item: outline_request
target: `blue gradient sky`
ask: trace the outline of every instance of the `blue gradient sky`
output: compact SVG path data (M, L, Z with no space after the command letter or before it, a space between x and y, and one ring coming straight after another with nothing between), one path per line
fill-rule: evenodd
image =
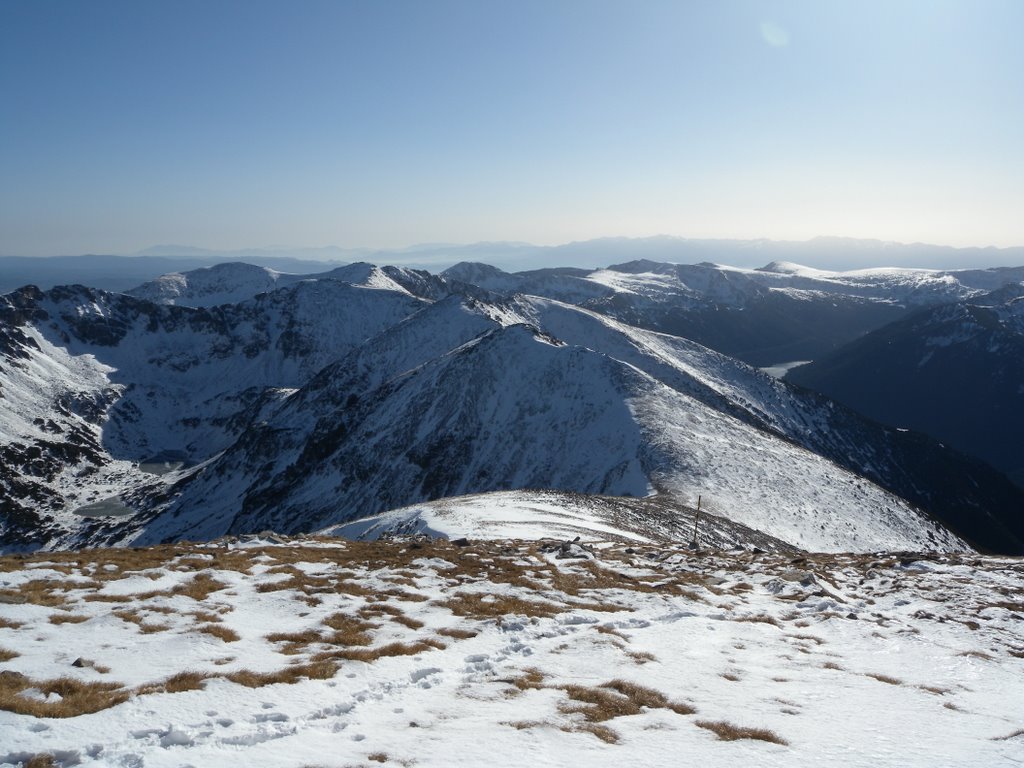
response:
M26 255L132 251L166 241L222 249L276 244L392 247L425 241L522 240L545 244L610 235L802 239L833 235L966 245L1024 245L1024 3L1013 0L700 1L330 2L189 1L69 2L2 0L0 4L0 253Z

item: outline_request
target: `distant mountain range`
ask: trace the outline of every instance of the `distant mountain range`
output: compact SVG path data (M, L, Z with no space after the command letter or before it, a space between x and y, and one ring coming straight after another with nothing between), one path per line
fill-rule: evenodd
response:
M772 262L795 262L833 271L881 265L921 268L958 269L984 264L990 266L1014 266L1024 264L1024 248L956 248L917 243L911 244L848 238L822 237L806 241L691 239L668 236L638 238L611 237L544 247L521 242L484 242L469 244L429 243L394 249L346 248L331 246L320 248L267 247L230 250L206 249L188 245L157 245L127 256L96 255L31 258L0 255L0 294L28 284L45 289L58 284L78 283L108 290L122 291L166 273L192 270L229 261L242 261L290 273L315 273L352 261L366 261L439 271L462 261L489 263L510 271L543 269L554 265L592 270L601 265L642 260L686 264L709 262L752 268Z
M804 307L812 321L844 306L897 314L973 296L1018 276L1012 269L941 273L903 269L831 274L777 262L759 270L633 262L602 270L550 269L512 274L479 264L460 264L441 274L356 263L314 276L283 275L264 267L233 265L168 275L122 295L81 287L20 290L0 298L0 430L3 438L0 537L6 549L193 539L257 530L308 531L424 501L464 494L529 488L636 497L655 492L670 504L691 505L699 493L717 514L804 550L962 548L962 538L990 550L1024 552L1024 493L992 469L920 435L880 426L818 395L801 391L696 342L655 330L689 312L728 324L765 306Z

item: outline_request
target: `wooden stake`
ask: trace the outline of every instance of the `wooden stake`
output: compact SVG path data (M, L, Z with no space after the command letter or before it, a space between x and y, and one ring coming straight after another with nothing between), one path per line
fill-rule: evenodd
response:
M695 547L697 543L698 524L701 506L701 495L699 495L697 508L695 513L694 526L693 536L692 543Z

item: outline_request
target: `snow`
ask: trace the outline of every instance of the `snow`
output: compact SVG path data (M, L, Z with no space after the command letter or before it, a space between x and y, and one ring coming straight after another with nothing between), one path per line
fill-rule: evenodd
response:
M598 507L581 499L574 504L571 496L550 492L497 492L488 494L451 498L416 505L325 529L322 533L351 539L372 540L396 532L424 534L433 537L455 538L468 537L538 539L552 537L571 538L581 534L587 541L607 539L609 535L643 543L652 543L649 537L611 525Z
M849 424L764 374L687 340L630 327L597 313L553 300L526 296L504 301L467 300L454 296L431 304L400 292L327 281L304 281L221 312L239 314L231 335L264 339L265 348L250 359L224 337L224 331L197 333L193 323L207 323L206 310L173 309L166 332L149 334L146 316L132 320L117 347L74 342L63 348L33 328L40 348L14 374L57 361L62 370L37 374L17 388L40 401L25 407L21 434L32 428L31 418L52 416L54 396L35 382L61 381L79 392L132 383L103 425L85 423L95 441L115 456L152 457L173 448L188 453L195 466L157 477L137 470L133 462L107 463L97 482L81 483L70 468L57 486L69 504L58 520L68 533L48 546L69 545L83 528L71 510L120 495L139 516L103 522L102 541L153 543L170 538L210 539L233 530L309 531L434 498L506 489L544 488L594 494L645 496L657 492L692 505L700 494L724 517L808 550L963 549L963 541L940 531L904 501L816 454L821 451L848 454L862 466L881 465L874 446L843 437ZM279 341L298 327L307 349L294 356ZM119 317L117 298L97 293L97 311ZM251 426L241 434L229 428L243 413ZM50 302L50 316L61 317L70 303ZM321 460L304 466L311 444ZM259 396L239 394L240 385L263 391ZM367 265L352 265L359 277L373 272ZM153 513L148 497L165 499Z
M125 702L88 714L56 719L0 710L0 765L15 765L47 752L62 766L181 766L373 764L432 766L663 765L691 762L711 766L1003 766L1020 762L1024 704L1023 640L1013 596L1024 591L1024 569L1019 559L943 556L834 555L804 558L603 543L592 560L559 559L536 544L501 538L460 547L445 542L352 544L320 539L238 550L230 542L138 553L147 560L133 564L131 550L48 557L60 570L31 568L38 560L0 559L0 591L19 595L27 572L45 573L56 587L73 578L62 605L5 604L0 647L15 653L3 670L29 677L10 701L57 700L44 681L62 674L84 682L114 681L130 694ZM241 669L275 673L325 653L339 665L319 678L247 687L227 679ZM372 619L367 646L332 645L324 619L339 613L354 620ZM131 578L162 586L183 582L201 573L225 585L200 600L132 581L132 591L116 585ZM586 701L626 701L616 680L644 687L644 704L600 716ZM753 738L723 742L709 728L721 723L768 731L780 744ZM159 683L184 670L211 676L180 693L159 692ZM130 604L89 600L97 573L118 594L139 590ZM164 628L147 633L115 613L127 606ZM292 648L267 634L311 631L322 636ZM205 633L209 614L240 637L229 642ZM392 643L415 649L407 655L357 656ZM514 599L522 609L494 617L489 610ZM121 564L117 575L95 568L109 559ZM289 568L314 574L290 586ZM84 616L81 622L51 623L50 617ZM94 665L71 666L80 657Z
M799 360L780 363L773 365L759 368L764 372L776 379L783 379L788 372L794 368L810 363L810 360Z

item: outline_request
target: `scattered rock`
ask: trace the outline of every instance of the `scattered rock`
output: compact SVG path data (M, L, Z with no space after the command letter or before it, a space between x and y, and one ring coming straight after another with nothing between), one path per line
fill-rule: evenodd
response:
M467 547L471 544L468 539L463 537L456 539L452 540L452 544L459 547Z

